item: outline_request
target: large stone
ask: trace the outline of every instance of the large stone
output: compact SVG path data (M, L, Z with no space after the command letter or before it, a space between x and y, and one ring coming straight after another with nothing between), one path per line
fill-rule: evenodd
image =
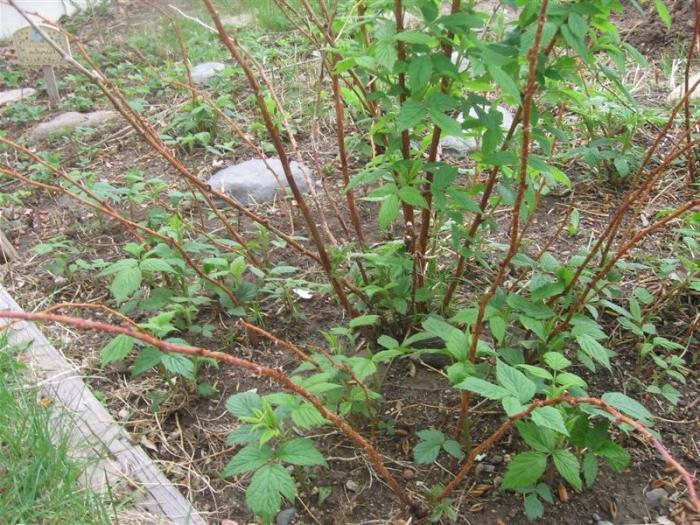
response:
M688 77L689 79L688 86L690 90L692 90L688 98L692 102L700 100L700 84L692 91L693 87L700 79L700 71ZM685 93L685 79L682 78L679 85L667 96L667 104L674 105L680 100Z
M88 113L66 112L58 115L49 121L37 125L30 133L29 138L33 141L38 141L46 139L69 135L78 127L85 128L96 128L114 120L118 117L118 112L110 110L100 110Z
M461 156L465 156L477 149L477 141L472 137L443 136L439 142L444 153ZM501 127L507 131L513 123L513 116L509 110L502 106L497 106L497 111L501 113L502 117ZM470 108L469 115L470 118L478 118L478 115L474 108ZM457 117L457 122L464 123L464 116L460 113Z
M192 67L191 72L192 81L195 83L201 84L205 83L226 67L225 64L218 62L205 62Z
M7 91L0 92L0 107L6 104L22 100L23 99L32 96L36 93L36 90L32 88L20 88Z
M208 181L209 186L214 190L229 195L245 205L260 203L271 201L278 195L283 194L290 190L279 158L265 160L257 159L250 160L230 166L215 173ZM304 172L309 170L293 160L290 164L293 177L300 191L307 192L308 188Z

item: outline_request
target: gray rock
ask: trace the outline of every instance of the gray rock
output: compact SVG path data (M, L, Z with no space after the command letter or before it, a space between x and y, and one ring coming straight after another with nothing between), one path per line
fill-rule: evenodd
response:
M206 82L226 67L225 64L217 62L205 62L192 67L191 72L192 81L195 83L201 84Z
M294 518L296 514L296 510L294 507L290 507L281 511L276 518L276 525L289 525Z
M596 525L615 525L611 522L606 520L598 520L596 523Z
M471 137L467 137L443 136L440 141L441 149L446 153L461 156L465 156L477 149L477 144L475 139ZM497 106L497 110L501 113L502 117L501 127L507 131L513 123L513 116L509 110L502 106ZM470 108L469 115L470 118L477 118L478 115L474 108ZM460 113L457 117L457 122L464 123L464 116Z
M682 77L675 89L668 94L667 99L667 105L673 105L677 103L685 93L685 78ZM690 94L688 98L691 103L700 99L700 85L698 85ZM690 75L688 85L690 90L700 79L700 72Z
M32 96L36 93L36 90L32 88L21 88L0 92L0 106L14 102L19 101L25 98Z
M267 165L262 159L254 159L230 166L215 173L208 181L209 186L214 190L229 195L245 205L272 201L277 195L286 193L289 187L280 160L274 157L273 159L267 159ZM307 192L308 187L304 173L307 169L295 161L291 161L290 165L293 177L300 191Z
M245 27L251 25L253 20L251 14L241 13L243 14L225 16L221 18L222 23L226 26L237 28Z
M39 141L48 138L52 138L69 135L78 127L89 128L96 128L105 124L117 118L119 114L115 111L107 110L101 110L88 113L66 112L58 115L49 121L37 125L30 133L29 138L33 141Z
M668 498L668 493L665 489L661 488L656 488L645 492L645 496L647 503L653 506L657 506L662 504L666 502Z

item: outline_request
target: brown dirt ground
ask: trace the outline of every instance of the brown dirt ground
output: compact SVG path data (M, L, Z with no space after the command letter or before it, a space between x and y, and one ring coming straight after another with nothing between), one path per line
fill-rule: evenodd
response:
M235 421L224 411L223 401L233 393L253 388L266 392L274 386L231 369L206 369L203 376L219 389L214 399L199 398L181 386L168 388L156 375L133 380L124 365L100 369L98 353L106 338L98 334L79 334L63 327L45 327L54 340L83 372L94 389L105 394L105 402L133 436L153 454L169 477L213 524L229 518L244 523L251 520L243 503L245 481L220 480L218 473L234 452L223 443ZM24 205L3 210L3 218L12 225L8 233L27 259L0 270L4 285L27 310L45 308L54 302L82 300L108 301L104 287L89 275L78 275L73 279L56 278L40 270L41 259L30 252L29 247L60 233L100 258L114 258L125 239L121 230L108 224L97 224L66 200L33 193ZM594 524L594 514L617 524L653 523L660 514L670 517L682 507L683 487L648 445L620 435L632 453L633 461L624 476L603 469L594 487L579 494L570 493L549 507L540 523L556 525ZM392 367L382 388L385 399L379 418L397 422L394 433L379 432L374 436L391 471L406 481L410 491L418 495L457 466L444 458L438 464L416 468L409 453L416 441L414 431L433 425L438 427L450 425L457 401L439 372L411 362L399 362ZM329 457L330 469L315 471L300 491L296 523L351 524L416 524L394 500L388 489L375 475L367 462L338 432L324 428L314 437ZM477 525L526 524L519 497L494 490L508 457L520 451L519 441L509 434L482 462L455 496L460 504L459 523ZM545 198L529 233L533 249L556 228L568 205L581 209L580 231L576 237L563 237L553 249L564 256L599 230L620 198L619 189L583 180L564 198ZM650 398L642 399L660 415L659 430L672 451L691 471L700 468L700 409L697 396L700 380L695 369L681 388L684 400L670 412ZM319 331L343 322L337 308L327 298L316 298L298 305L306 317L297 320L278 305L267 305L266 326L300 345L324 344ZM113 179L133 165L147 172L171 178L173 172L131 136L123 138L118 130L102 137L101 151L89 167ZM216 314L207 320L216 324L217 348L245 356L264 356L265 361L291 371L296 365L287 353L264 343L251 343L231 320ZM592 394L630 388L629 371L634 365L634 351L621 340L617 349L620 354L612 374L589 377ZM684 320L693 316L699 302L689 296L665 310L661 332L670 337L681 334ZM478 442L498 424L498 407L481 402L474 411L474 442ZM687 191L672 172L660 186L675 185L675 191L665 193L656 204L659 208L682 199ZM648 487L664 486L672 497L660 507L649 508L643 493ZM183 160L200 173L210 172L212 157L200 153ZM650 238L641 250L663 254L668 238L661 235ZM280 227L288 224L286 208L282 205L265 211ZM302 266L308 264L278 250L272 257ZM478 267L467 268L465 282L483 280ZM331 487L331 494L323 505L318 505L318 487ZM156 394L169 394L156 412L150 410ZM345 483L352 478L360 489L351 492ZM372 208L363 209L364 219L371 224ZM634 27L635 39L648 26ZM10 129L11 137L22 130Z

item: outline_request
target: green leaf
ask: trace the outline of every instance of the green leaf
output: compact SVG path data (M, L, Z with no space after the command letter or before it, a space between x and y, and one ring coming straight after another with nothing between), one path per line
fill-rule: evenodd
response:
M121 303L130 297L134 292L140 288L142 280L142 275L141 270L137 267L131 267L118 273L113 280L110 286L110 290L117 303Z
M521 324L528 330L532 331L541 341L546 341L547 337L546 332L545 334L544 324L540 321L524 315L520 315L518 318Z
M494 316L489 319L489 326L492 333L495 339L501 344L505 336L506 328L506 323L502 316Z
M576 335L576 340L582 351L592 359L603 365L610 371L610 365L607 350L597 341L590 335L586 334L582 334L577 336Z
M456 361L465 361L467 357L469 342L468 336L464 333L457 330L450 332L450 333L445 342L447 351L452 355Z
M534 423L539 426L551 429L564 435L568 435L569 434L565 426L561 413L556 408L549 406L536 408L531 414L531 417Z
M571 365L571 361L566 358L563 354L556 352L548 352L543 355L544 362L551 368L556 371L563 370Z
M608 464L615 472L622 473L627 467L630 461L630 455L625 449L616 443L609 441L596 451L597 455L605 459Z
M590 452L587 452L584 457L582 467L584 478L587 486L591 487L595 481L598 471L598 462L594 454Z
M427 109L430 117L431 121L443 131L445 135L461 136L462 132L462 126L458 121L439 110L429 106Z
M375 324L379 319L379 315L372 314L370 315L364 315L353 318L349 323L349 328L355 328L365 326L370 326Z
M412 186L402 186L399 191L399 196L402 201L410 205L423 208L427 207L427 203L421 193L418 189Z
M375 43L375 56L377 63L392 71L397 60L397 50L393 41L387 40L382 40Z
M544 507L537 496L533 493L530 493L525 496L524 501L524 510L525 514L530 521L538 519L543 516L544 512Z
M102 350L100 354L101 358L101 364L103 367L110 363L123 360L131 351L135 341L129 336L121 334L110 341Z
M408 77L410 90L414 95L422 91L427 85L432 75L433 68L431 59L427 56L420 56L410 62L408 69Z
M437 41L435 38L428 34L417 31L405 31L396 34L395 38L400 41L411 44L427 45L429 46L434 45Z
M454 386L455 388L470 391L478 394L488 399L499 400L510 395L510 392L504 388L475 377L470 377Z
M132 370L132 375L136 376L147 371L161 363L162 358L164 354L155 348L149 346L142 350L134 362Z
M575 374L567 372L564 372L557 375L556 382L560 385L568 389L573 386L582 388L586 388L587 386L586 382L581 378Z
M580 467L577 457L570 451L563 449L559 449L552 452L552 457L556 468L563 478L568 482L578 491L582 490L582 482L580 476Z
M515 490L529 488L533 486L545 471L547 462L547 455L543 453L534 451L528 451L516 455L508 464L507 469L501 484L501 488Z
M194 365L191 359L184 355L172 353L163 353L161 360L162 365L171 373L193 380L194 378Z
M274 452L269 446L265 445L251 444L240 450L228 463L223 470L221 474L224 478L238 475L258 469L274 457Z
M115 262L110 265L99 273L97 277L101 277L121 272L126 270L135 268L139 262L135 259L129 259L122 259Z
M655 0L655 4L656 10L660 18L668 30L671 28L672 21L668 10L663 0Z
M428 429L417 432L416 434L421 440L413 449L414 460L420 464L430 464L436 460L439 454L442 445L445 441L445 437L443 433L435 429Z
M518 86L511 76L506 73L498 66L491 64L486 66L490 75L502 90L505 95L509 96L512 100L514 102L520 103L520 92Z
M522 403L527 403L534 396L536 389L535 383L526 377L523 373L499 360L496 362L496 374L498 383L508 391Z
M363 381L377 371L377 366L373 361L367 358L359 356L355 356L347 359L347 364L348 364L359 381Z
M416 436L422 441L429 442L429 443L441 445L446 439L444 433L438 430L433 428L426 429L416 432Z
M294 408L291 412L291 419L295 425L303 429L310 429L325 424L327 421L314 406L307 402L305 402Z
M253 415L255 411L262 408L262 399L255 391L247 391L242 393L234 394L228 398L225 405L228 412L239 418Z
M141 269L145 271L153 272L172 273L178 273L166 260L155 258L149 258L144 260L140 264Z
M446 440L442 445L444 450L449 454L457 459L461 459L464 457L464 453L460 445L457 441L453 440Z
M400 206L400 202L398 197L395 193L385 198L380 208L378 216L378 222L381 229L386 230L391 223L395 220L398 214Z
M519 295L512 294L507 297L507 304L513 308L523 313L529 317L540 320L545 320L554 316L554 311L548 306L544 304L535 304Z
M524 365L517 365L517 368L526 372L535 377L550 381L554 378L551 373L545 369L537 366L532 365L528 365L522 364Z
M251 511L270 523L280 510L283 496L290 503L294 502L296 491L294 482L288 471L279 464L265 464L254 474L246 491L246 504Z
M401 131L415 127L420 122L421 122L425 114L426 110L424 106L421 102L412 99L407 101L401 106L397 119L397 131Z
M323 456L318 450L310 439L306 438L296 438L282 443L277 448L275 452L275 456L286 463L302 466L328 466Z
M632 418L649 425L653 423L654 417L644 406L635 400L624 394L619 392L608 392L603 395L601 399L613 407L619 410Z
M516 428L524 441L532 448L537 451L546 453L554 449L556 442L556 434L545 428L540 428L532 422L520 421L516 424Z

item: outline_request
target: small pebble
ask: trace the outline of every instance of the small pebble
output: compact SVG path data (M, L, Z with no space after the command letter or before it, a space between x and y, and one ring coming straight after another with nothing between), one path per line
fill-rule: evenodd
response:
M348 480L345 485L348 490L353 492L357 492L359 489L359 484L353 480Z
M236 521L226 519L221 521L221 525L238 525L240 524Z
M122 408L118 413L117 415L120 420L126 420L128 419L130 414L128 409L124 408Z
M606 520L601 520L597 521L596 525L615 525L611 522Z
M294 507L290 507L281 511L276 518L276 525L289 525L294 518L296 514L296 510Z
M494 463L492 464L497 465L503 463L504 459L503 456L499 455L494 455L491 459L491 463Z
M645 493L645 497L647 501L650 505L655 506L662 504L666 501L668 497L668 493L665 489L661 488L655 488Z
M415 478L416 473L413 469L407 468L403 470L403 478L406 480L410 480Z

